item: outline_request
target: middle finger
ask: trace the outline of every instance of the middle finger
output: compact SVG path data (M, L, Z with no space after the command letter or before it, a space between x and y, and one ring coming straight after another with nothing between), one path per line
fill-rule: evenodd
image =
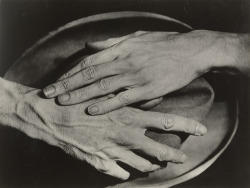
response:
M70 91L87 85L93 83L102 78L103 78L117 74L121 73L122 71L123 70L118 68L118 64L114 61L115 62L109 62L102 64L98 65L90 66L84 69L69 77L59 81L47 87L43 90L45 95L49 98L52 98L57 96L68 91Z
M131 85L131 79L123 75L118 75L120 76L115 76L107 78L102 79L95 83L83 88L59 95L58 98L59 103L63 105L67 105L76 104L82 102L87 101L91 99L109 94L120 89Z

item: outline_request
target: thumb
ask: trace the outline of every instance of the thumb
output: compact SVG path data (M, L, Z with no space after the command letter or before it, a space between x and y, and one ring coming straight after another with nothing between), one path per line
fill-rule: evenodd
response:
M111 47L116 44L121 42L129 38L136 37L141 35L147 32L145 31L137 31L137 32L127 35L121 37L111 38L108 39L103 41L91 42L86 42L85 47L92 50L96 51L100 51Z

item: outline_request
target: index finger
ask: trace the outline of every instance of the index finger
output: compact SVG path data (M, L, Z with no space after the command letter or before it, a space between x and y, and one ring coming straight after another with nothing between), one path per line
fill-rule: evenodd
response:
M145 95L140 94L143 93L145 93L145 91L142 86L137 88L134 88L120 93L114 97L110 99L97 103L88 107L88 112L92 115L99 115L107 113L120 108L123 107L124 107L133 103L145 100Z

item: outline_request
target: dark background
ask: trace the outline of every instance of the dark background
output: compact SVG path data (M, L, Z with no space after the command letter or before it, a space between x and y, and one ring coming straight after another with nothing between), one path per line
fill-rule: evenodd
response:
M246 33L250 31L250 5L249 1L237 0L233 1L223 0L151 0L93 0L89 1L85 0L42 1L34 0L0 0L0 75L3 76L3 74L14 61L29 47L37 40L56 28L76 19L100 13L119 11L145 11L157 13L172 17L184 22L196 29L204 29L228 32ZM87 172L83 170L87 165L70 158L58 149L38 141L33 140L16 131L6 128L0 127L0 187L88 187L88 183L82 181L82 176L88 177L90 181L100 181L99 183L105 185L110 181L111 177L107 177L105 181L92 177L95 173L94 169ZM177 187L235 187L239 188L244 187L250 187L250 166L248 161L250 158L250 137L249 118L250 114L248 109L250 105L248 96L250 92L248 79L241 79L239 83L240 88L237 92L240 99L240 123L238 133L229 147L217 161L206 171L196 178Z

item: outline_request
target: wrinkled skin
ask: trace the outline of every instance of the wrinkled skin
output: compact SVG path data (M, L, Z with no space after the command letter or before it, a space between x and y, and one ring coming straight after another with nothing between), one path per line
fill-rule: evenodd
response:
M153 171L161 167L156 165L134 153L134 149L138 152L146 154L161 161L168 161L178 163L183 163L187 157L180 151L161 144L154 141L144 135L147 128L153 128L168 131L180 131L195 135L202 135L206 133L206 128L199 123L193 120L171 114L167 114L155 112L145 112L135 108L125 107L104 115L94 116L89 115L85 112L88 106L100 101L107 100L108 96L72 106L60 106L55 103L54 99L45 99L39 96L42 91L0 79L1 83L0 92L4 100L1 101L0 106L1 124L16 128L33 138L42 140L50 144L61 148L69 154L81 160L85 160L97 169L105 173L123 179L129 178L129 173L116 164L116 161L121 161L143 172Z
M94 49L99 52L84 59L75 67L61 77L59 81L44 89L43 91L48 98L52 98L58 96L59 103L63 105L70 105L79 103L94 98L106 95L125 88L128 89L119 93L114 97L93 105L88 108L89 113L93 115L103 114L122 107L141 101L157 100L168 93L180 89L205 72L209 70L208 63L204 62L212 59L209 57L220 54L214 52L218 51L221 36L217 33L200 31L195 31L187 33L151 32L140 31L123 37L109 39L105 41L92 43L88 43L87 47Z

